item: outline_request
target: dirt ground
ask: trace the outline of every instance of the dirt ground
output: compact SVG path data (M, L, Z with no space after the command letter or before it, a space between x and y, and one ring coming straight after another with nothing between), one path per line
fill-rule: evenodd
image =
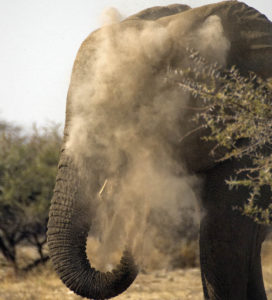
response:
M115 298L117 300L190 300L199 300L203 299L202 292L202 288L200 278L200 273L199 269L188 269L186 270L179 270L168 272L164 270L154 272L147 274L140 274L134 284L129 288L127 292L122 295ZM83 298L77 296L63 285L57 277L51 274L43 274L32 278L29 277L24 280L9 280L9 282L5 281L0 283L0 300L50 300L79 300ZM272 268L264 268L265 279L266 288L268 296L268 300L272 300Z
M149 272L145 274L140 274L131 287L122 295L115 298L117 300L185 300L190 299L195 300L199 300L203 299L199 268L190 269L170 271L162 270ZM66 288L56 276L50 267L46 267L45 269L37 270L26 276L19 277L15 277L12 273L2 269L0 271L0 300L79 300L83 298L77 296ZM272 242L264 244L263 253L263 269L268 300L272 300Z

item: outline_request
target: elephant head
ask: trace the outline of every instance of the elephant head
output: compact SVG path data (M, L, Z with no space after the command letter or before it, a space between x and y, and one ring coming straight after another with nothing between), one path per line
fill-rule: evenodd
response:
M180 137L193 129L195 125L189 122L194 113L182 110L188 103L188 96L182 103L183 92L169 84L163 84L166 70L169 66L179 68L188 65L185 48L190 47L196 49L211 62L217 61L224 67L237 66L243 75L252 70L264 78L272 77L271 59L272 55L272 25L265 16L244 4L236 1L226 1L192 9L185 5L174 5L150 8L132 16L117 24L106 26L92 33L82 44L75 61L67 101L65 132L55 189L51 204L48 227L48 242L51 259L56 270L63 282L77 294L92 299L107 299L118 295L128 288L137 275L138 269L129 248L124 251L119 265L111 272L100 272L91 266L86 255L86 240L96 209L99 204L99 195L107 178L115 178L127 172L128 161L139 162L146 156L145 147L138 147L139 144L148 145L149 155L153 160L160 160L162 167L170 167L164 163L164 158L168 155L185 166L192 173L209 170L216 164L215 159L209 155L212 146L202 141L203 131L197 131L180 145ZM150 122L142 124L142 115ZM154 98L160 106L154 106ZM190 105L198 105L191 99ZM138 148L134 152L135 144Z

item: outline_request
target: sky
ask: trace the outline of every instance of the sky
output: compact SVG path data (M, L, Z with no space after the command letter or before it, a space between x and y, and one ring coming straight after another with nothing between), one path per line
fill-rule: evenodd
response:
M118 9L122 16L126 17L145 8L158 5L167 5L175 3L187 4L194 7L216 2L209 0L185 0L180 2L172 0L89 0L0 0L0 34L1 38L0 55L0 119L8 121L26 128L30 128L34 122L38 127L47 125L53 122L63 124L65 117L65 108L66 98L73 62L81 43L89 34L100 26L102 12L107 8L114 7ZM247 0L243 1L263 13L272 21L272 1L266 0Z

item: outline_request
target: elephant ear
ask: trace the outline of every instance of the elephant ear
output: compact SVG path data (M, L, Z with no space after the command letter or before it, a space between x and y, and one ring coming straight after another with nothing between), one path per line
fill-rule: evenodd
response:
M174 5L164 6L158 6L149 8L142 11L134 15L125 20L137 19L150 20L156 20L160 18L180 13L185 11L191 9L191 7L187 5L179 4L172 4Z
M265 78L270 77L272 70L271 66L272 58L272 23L267 17L255 9L241 2L226 1L201 7L195 9L195 12L202 16L202 23L207 18L213 15L216 15L220 17L224 30L224 34L230 43L230 49L227 60L228 67L235 65L239 68L240 72L245 75L249 72L252 71Z
M237 65L241 73L245 74L252 71L265 78L272 77L272 23L267 17L255 9L246 5L246 4L239 2L230 2L219 8L218 13L221 18L225 34L230 41L231 47L228 59L228 66Z
M252 71L265 78L272 77L272 71L271 65L272 59L272 23L267 17L255 9L241 2L235 1L224 1L207 5L191 9L184 9L182 14L174 13L170 15L165 14L165 18L161 18L157 21L169 29L175 41L179 40L184 42L188 41L188 37L192 36L195 32L202 29L209 19L213 16L219 17L223 28L224 35L230 43L230 48L227 57L227 67L235 65L239 68L241 73L245 74ZM145 14L156 15L155 11L160 9L155 7L139 13L139 18L145 18ZM201 42L197 39L196 46ZM215 45L211 45L212 47L216 46L216 41ZM208 56L213 54L207 53ZM212 33L209 38L212 38Z

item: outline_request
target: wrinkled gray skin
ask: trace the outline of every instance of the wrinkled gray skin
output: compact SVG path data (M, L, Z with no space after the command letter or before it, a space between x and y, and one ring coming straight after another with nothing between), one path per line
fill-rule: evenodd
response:
M203 132L197 132L184 141L178 150L180 160L187 163L187 167L190 172L202 175L204 179L203 206L206 211L205 217L201 220L200 237L200 255L202 279L205 299L262 300L266 299L262 275L260 252L262 243L265 237L265 228L242 216L236 211L231 210L233 205L241 204L248 198L248 191L243 188L230 191L224 180L230 177L235 169L245 163L232 160L219 164L214 162L214 158L209 155L210 145L204 145L200 138ZM112 273L101 273L90 267L85 252L86 240L90 225L84 216L89 209L81 198L78 180L77 171L72 162L65 152L65 141L69 135L70 103L73 99L73 86L84 79L86 61L91 60L91 52L87 49L94 49L93 35L99 35L99 30L86 39L79 52L75 63L68 97L65 134L54 195L51 206L48 227L48 243L52 260L57 272L65 284L79 295L92 299L105 299L116 296L128 288L137 275L137 268L130 253L125 250L120 264ZM158 63L160 67L168 64L178 67L182 50L178 41L197 28L201 28L204 21L211 15L218 15L221 19L225 34L231 44L227 57L227 66L237 65L241 72L245 74L249 71L254 71L265 79L272 76L272 23L258 12L244 4L236 1L227 1L192 9L184 5L174 5L166 7L155 7L141 12L123 21L121 27L132 26L140 29L142 23L151 20L165 26L171 27L172 44L167 53ZM264 189L262 197L264 202L268 200L269 194ZM96 182L96 174L90 174L90 181Z

